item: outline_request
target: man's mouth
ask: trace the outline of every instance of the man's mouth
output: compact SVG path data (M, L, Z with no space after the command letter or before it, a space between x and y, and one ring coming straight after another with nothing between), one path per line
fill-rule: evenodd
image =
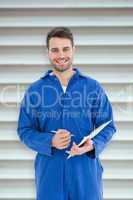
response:
M67 60L56 60L56 63L60 65L63 65L67 63L69 61Z

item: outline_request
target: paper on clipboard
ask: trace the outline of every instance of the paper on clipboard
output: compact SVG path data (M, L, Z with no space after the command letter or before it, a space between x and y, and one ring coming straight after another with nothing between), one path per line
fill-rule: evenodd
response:
M107 126L112 120L111 120L107 122L98 127L99 128L94 129L94 131L93 131L88 135L84 137L78 145L78 147L79 147L89 139L90 139L94 138L97 134ZM70 151L67 151L65 152L69 154L67 158L68 160L71 156L72 157L70 153Z

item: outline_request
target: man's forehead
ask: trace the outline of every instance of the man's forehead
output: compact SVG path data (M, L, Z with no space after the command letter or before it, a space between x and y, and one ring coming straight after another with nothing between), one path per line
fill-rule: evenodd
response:
M60 48L61 47L62 48L67 47L71 47L72 45L71 46L71 41L69 39L65 38L60 38L54 37L50 39L49 44L50 48Z

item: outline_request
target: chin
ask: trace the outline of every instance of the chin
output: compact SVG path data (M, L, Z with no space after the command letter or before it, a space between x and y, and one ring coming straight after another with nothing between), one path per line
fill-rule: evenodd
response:
M63 72L68 70L70 67L71 66L58 67L60 66L54 65L55 70L60 71L58 72Z

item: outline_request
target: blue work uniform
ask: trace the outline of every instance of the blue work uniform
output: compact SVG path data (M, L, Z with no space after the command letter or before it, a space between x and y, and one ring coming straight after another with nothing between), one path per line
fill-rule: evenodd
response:
M72 69L76 71L69 81L66 92L63 91L60 81L55 75L51 75L52 70L49 70L42 78L30 85L26 92L21 105L17 131L21 141L31 149L37 152L35 163L35 178L37 195L36 199L39 200L103 200L102 181L102 175L103 169L99 159L99 155L103 150L112 137L116 130L114 124L111 105L103 89L97 81L80 73L76 68ZM109 120L112 120L98 135L93 138L94 149L92 151L66 159L68 155L65 150L70 150L73 140L78 144L81 140L93 130ZM54 135L52 131L56 131L59 129L66 129L74 135L71 139L71 144L65 149L61 150L51 147L52 139Z

